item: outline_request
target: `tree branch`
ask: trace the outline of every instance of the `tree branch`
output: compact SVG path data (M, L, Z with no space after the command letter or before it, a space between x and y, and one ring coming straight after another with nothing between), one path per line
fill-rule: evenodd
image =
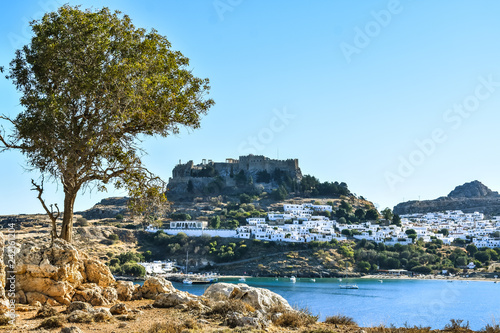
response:
M42 198L43 190L43 177L42 180L41 185L36 184L32 178L31 183L35 187L31 189L34 190L38 191L38 195L37 197L41 203L44 209L48 215L51 220L52 228L51 233L51 235L52 243L56 237L57 239L57 233L56 222L60 215L60 211L56 202L55 206L57 210L57 213L54 212L52 208L52 204L50 205L51 209L49 210L44 201Z

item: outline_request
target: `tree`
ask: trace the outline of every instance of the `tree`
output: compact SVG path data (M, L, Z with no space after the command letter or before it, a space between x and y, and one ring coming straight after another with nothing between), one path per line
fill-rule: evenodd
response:
M393 218L392 219L392 224L397 225L395 226L399 226L403 225L401 223L401 219L399 215L398 214L394 214Z
M466 249L468 253L470 256L474 256L477 251L478 253L478 249L474 244L471 244L467 245Z
M187 192L192 193L194 192L194 186L192 180L190 179L187 184Z
M147 135L164 137L179 132L179 126L200 127L200 115L205 114L213 104L213 100L205 98L210 88L208 79L196 78L188 68L189 60L178 51L171 50L169 41L154 30L148 32L133 25L129 17L105 8L94 12L65 5L56 12L47 13L41 20L30 23L34 35L29 44L17 51L8 76L21 94L20 103L24 110L13 119L3 114L0 118L10 124L11 134L0 133L0 150L17 149L26 156L29 168L40 171L42 178L38 184L32 181L40 202L52 221L52 236L72 241L73 209L77 193L83 188L93 186L103 192L110 184L129 190L131 208L147 216L162 214L165 202L165 183L148 171L141 162L140 139ZM59 211L49 210L43 199L43 176L48 176L62 184L64 195L63 221L59 236L54 232Z
M394 215L393 214L391 209L389 208L385 208L385 209L381 211L381 213L384 218L384 219L388 220L392 220Z
M440 233L444 235L445 237L449 235L449 230L446 228L444 228L438 231L438 233Z
M211 228L215 229L219 229L220 227L221 221L219 216L216 216L211 218L210 223Z
M365 213L363 209L359 208L354 212L354 215L360 220L364 220L365 218Z
M371 208L366 212L365 219L368 220L373 220L377 221L379 219L379 215L377 210L375 208Z

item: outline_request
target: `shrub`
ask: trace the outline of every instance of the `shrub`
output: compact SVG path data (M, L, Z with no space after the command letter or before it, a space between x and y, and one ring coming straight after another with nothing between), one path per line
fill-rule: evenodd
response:
M357 325L353 318L343 315L339 314L338 315L330 316L325 319L325 323L331 324L344 325Z
M469 328L469 323L467 320L466 324L464 324L462 325L463 320L455 319L451 319L449 324L446 324L444 328L445 331L459 331L462 329L468 330Z
M55 316L57 313L56 309L53 308L47 305L44 305L43 307L38 310L35 316L35 318L46 318Z
M54 328L62 327L64 324L64 318L60 316L52 316L54 317L45 318L47 319L43 320L39 326L41 328L49 329Z
M1 315L0 316L0 326L4 326L9 325L12 321L13 318L10 317L5 315L5 314Z
M308 326L317 322L318 316L312 315L308 309L304 309L297 311L288 311L284 312L272 322L274 325L282 327L297 328Z
M87 220L88 219L82 218L84 217L79 217L78 219L77 217L76 224L78 226L82 226L80 227L88 226L89 224Z
M107 238L113 241L117 241L119 238L120 237L116 234L110 234Z

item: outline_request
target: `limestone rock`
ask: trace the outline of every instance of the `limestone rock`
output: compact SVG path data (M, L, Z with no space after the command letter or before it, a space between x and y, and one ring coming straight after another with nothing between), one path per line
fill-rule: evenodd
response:
M169 293L162 293L157 296L153 305L155 307L164 308L175 307L179 305L184 304L190 301L195 301L197 298L197 296L189 294L189 293L181 291L177 291Z
M115 286L117 291L118 299L121 301L128 301L132 300L133 295L136 288L133 283L134 282L128 281L117 281Z
M143 286L138 289L136 295L138 294L144 298L151 299L155 299L158 294L165 293L169 293L177 291L173 286L171 282L164 279L160 277L150 277L144 282Z
M118 303L111 307L109 311L110 311L111 314L116 315L124 314L128 313L128 310L125 304L123 303Z
M61 329L60 333L83 333L83 332L80 328L73 326L71 327L65 327Z
M79 301L73 301L72 303L68 305L65 311L68 314L76 310L79 310L87 312L91 312L94 310L92 306L88 303Z
M87 302L95 306L108 305L114 303L118 299L117 294L115 289L111 287L103 288L94 283L87 283L79 286L75 293L72 300L78 301Z
M75 310L67 317L68 322L73 323L88 323L93 321L93 317L90 313L83 311L79 310Z
M43 304L47 302L54 303L52 299L62 304L70 304L77 290L84 284L95 283L98 287L106 288L112 285L115 281L108 267L96 260L90 259L86 253L79 251L71 244L61 239L55 239L52 247L48 244L40 246L28 241L22 243L19 251L16 255L16 264L17 268L16 285L19 300L30 303L37 301ZM104 299L112 299L114 295L103 295ZM21 291L25 293L26 299L22 297ZM105 292L114 293L109 291Z
M238 312L231 312L226 315L226 324L231 327L242 327L247 326L259 329L263 329L267 328L270 324L269 320L266 319L260 312L256 312L254 316L245 316Z
M93 313L92 311L93 319L96 322L102 322L109 321L113 319L113 316L110 311L106 308L97 308L99 309L94 309Z
M207 288L204 294L205 297L215 300L228 299L232 298L239 299L255 308L257 310L269 311L272 307L280 307L286 310L293 310L287 301L281 296L267 289L251 287L245 284L240 284L236 285L227 283L216 283Z

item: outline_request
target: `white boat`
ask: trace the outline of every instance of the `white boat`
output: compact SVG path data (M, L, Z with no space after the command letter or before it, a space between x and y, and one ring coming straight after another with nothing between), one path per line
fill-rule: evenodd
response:
M316 282L316 279L313 278L309 281L313 282Z
M237 281L242 282L246 282L246 279L243 277L242 277Z
M381 283L383 283L383 280L379 279L381 280L377 280Z
M290 282L295 283L296 281L296 277L295 276L291 276L290 278Z
M187 284L190 285L194 282L188 278L187 278L183 280L183 284Z
M340 284L339 287L341 289L359 289L357 285L356 284L352 284L347 283L343 284ZM346 271L345 278L347 281L347 262L346 265ZM342 280L340 279L339 279L340 281Z

